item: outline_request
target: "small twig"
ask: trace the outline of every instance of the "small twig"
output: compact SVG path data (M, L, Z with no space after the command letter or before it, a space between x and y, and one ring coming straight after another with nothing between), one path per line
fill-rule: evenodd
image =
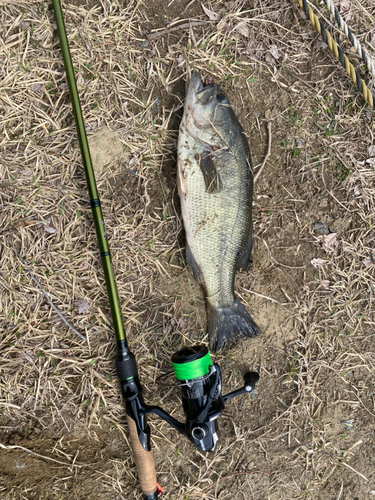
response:
M245 288L243 288L244 291L252 294L265 299L270 300L270 301L280 305L284 305L277 301L277 300L267 296L261 294Z
M148 34L147 37L149 39L157 38L157 37L177 31L181 29L186 29L186 28L204 25L206 25L210 23L207 21L192 21L188 23L187 23L174 27L165 29L159 32Z
M363 442L364 441L360 440L358 441L354 444L346 451L345 452L343 456L344 456L344 458L357 446L363 444Z
M362 474L358 471L345 462L342 462L343 464L344 465L350 469L361 477L367 481L369 481L368 478L367 478Z
M12 246L17 256L26 268L31 278L36 284L43 293L46 299L49 304L54 310L65 324L75 333L83 340L87 339L73 327L64 317L50 299L47 293L40 284L34 276L25 260L23 259L16 249L14 243L13 236L10 232L12 242Z
M281 263L274 259L272 255L268 245L266 241L263 238L263 242L267 249L269 254L270 259L274 261L277 265L290 269L304 269L307 267L305 266L289 266Z
M336 500L340 500L343 490L343 483L344 485L343 481L342 481L339 493Z
M260 175L271 153L271 144L272 140L271 127L271 121L268 121L267 123L268 137L268 149L265 157L261 166L257 172L254 177L254 183L256 182Z
M8 450L16 449L20 449L23 450L28 453L43 459L46 459L67 467L86 467L90 465L92 464L84 464L80 465L73 463L71 464L60 461L53 458L42 455L32 451L22 446L16 445L7 446L0 443L0 448Z

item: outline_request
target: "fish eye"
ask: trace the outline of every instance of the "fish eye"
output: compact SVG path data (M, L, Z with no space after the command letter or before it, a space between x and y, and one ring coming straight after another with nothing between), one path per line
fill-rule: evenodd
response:
M221 94L217 94L216 99L221 103L226 103L227 101L227 97L225 95Z

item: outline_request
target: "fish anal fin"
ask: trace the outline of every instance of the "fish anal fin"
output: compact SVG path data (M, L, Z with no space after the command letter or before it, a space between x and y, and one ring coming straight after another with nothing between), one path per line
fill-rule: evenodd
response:
M204 283L203 276L201 272L200 268L195 259L191 249L187 241L186 242L186 257L188 266L191 272L195 279L199 284L203 284Z
M246 271L250 269L252 262L252 256L253 236L252 223L244 240L243 244L238 253L236 268L237 271L242 271L240 270Z
M204 151L200 156L198 154L196 158L199 164L204 180L207 192L211 194L220 192L223 188L222 182L219 170L215 162L215 159L212 153Z

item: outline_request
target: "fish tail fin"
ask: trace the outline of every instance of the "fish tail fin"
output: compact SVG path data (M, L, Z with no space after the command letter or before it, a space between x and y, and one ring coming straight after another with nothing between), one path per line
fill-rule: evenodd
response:
M214 352L226 345L230 344L237 336L242 335L252 337L260 333L260 330L249 314L239 300L235 299L233 303L230 307L222 308L217 308L208 303L207 308L208 331L210 340L210 349Z

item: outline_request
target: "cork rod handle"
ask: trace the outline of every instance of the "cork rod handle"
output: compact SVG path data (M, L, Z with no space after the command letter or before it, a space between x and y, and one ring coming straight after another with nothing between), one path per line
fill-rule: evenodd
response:
M149 495L151 496L157 492L159 487L157 483L156 476L155 467L152 452L144 449L139 441L137 431L136 425L133 419L127 415L127 420L130 437L131 445L141 488L145 496Z

